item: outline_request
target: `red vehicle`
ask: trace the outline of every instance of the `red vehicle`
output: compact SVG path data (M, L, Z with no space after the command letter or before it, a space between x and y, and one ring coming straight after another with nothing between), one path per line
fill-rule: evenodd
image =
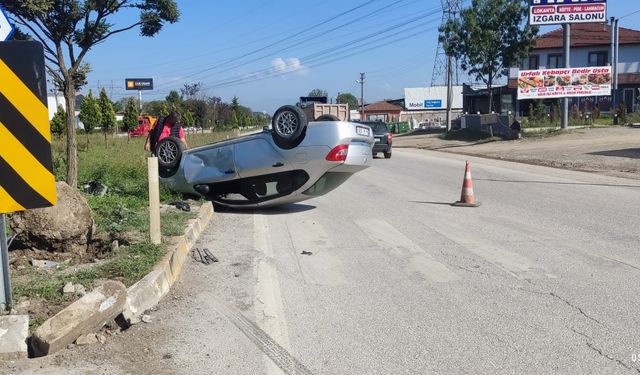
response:
M129 137L146 137L155 124L158 119L148 114L142 114L138 119L138 127L137 127L129 132Z

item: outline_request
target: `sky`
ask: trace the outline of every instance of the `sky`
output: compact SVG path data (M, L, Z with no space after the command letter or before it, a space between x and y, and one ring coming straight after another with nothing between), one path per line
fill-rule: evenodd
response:
M315 88L326 90L331 98L346 91L360 97L360 72L365 72L364 96L367 103L385 99L402 99L405 87L430 86L438 41L438 30L442 17L441 2L437 0L326 0L319 1L263 0L230 1L192 0L177 0L181 15L179 22L165 25L161 32L152 38L141 37L137 30L116 34L90 51L86 58L93 68L83 93L105 87L114 101L127 96L137 96L137 92L124 90L124 78L154 78L154 91L143 91L143 100L163 99L171 90L178 90L186 83L202 82L203 94L218 96L229 103L235 95L241 104L254 110L272 113L281 105L292 104ZM608 0L609 16L622 17L640 9L638 0ZM120 27L134 23L137 16L134 10L124 10L112 20ZM640 12L621 19L619 26L640 29ZM545 27L542 32L550 31L555 27ZM471 0L465 0L463 4L468 6Z

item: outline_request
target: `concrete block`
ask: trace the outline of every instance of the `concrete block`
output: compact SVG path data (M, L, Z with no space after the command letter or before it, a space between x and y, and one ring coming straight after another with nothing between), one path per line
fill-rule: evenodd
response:
M127 288L119 281L107 281L106 282L81 298L48 320L36 330L32 337L32 346L36 355L45 355L53 353L65 348L79 337L86 334L96 332L110 320L113 319L123 311L127 297Z
M28 331L29 319L28 315L9 315L7 316L0 316L0 360L14 360L27 358L28 354L26 341L28 336Z
M135 324L140 322L140 318L144 312L156 306L164 295L168 293L171 286L164 271L157 269L148 274L142 279L128 289L127 294L126 302L122 313L122 317L127 324Z

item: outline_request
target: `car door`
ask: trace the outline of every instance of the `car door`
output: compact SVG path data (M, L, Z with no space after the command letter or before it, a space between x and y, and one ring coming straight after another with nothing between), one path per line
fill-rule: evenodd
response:
M219 145L203 148L186 153L183 162L183 167L185 179L188 183L193 185L202 183L206 184L231 180L237 178L237 171L234 162L234 145L230 144L226 145Z
M240 178L268 175L287 171L291 169L290 164L286 162L282 155L278 153L272 145L265 139L258 138L256 139L251 139L234 144L234 154L236 170Z

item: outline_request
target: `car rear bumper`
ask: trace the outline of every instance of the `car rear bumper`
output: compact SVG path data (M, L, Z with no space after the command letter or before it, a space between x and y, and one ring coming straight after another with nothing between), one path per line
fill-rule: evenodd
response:
M353 142L349 144L348 154L345 162L330 170L333 172L343 172L354 173L367 168L371 165L373 157L370 144L363 142Z
M388 152L388 149L389 151L391 147L389 144L385 144L375 143L373 147L373 153L384 152Z

